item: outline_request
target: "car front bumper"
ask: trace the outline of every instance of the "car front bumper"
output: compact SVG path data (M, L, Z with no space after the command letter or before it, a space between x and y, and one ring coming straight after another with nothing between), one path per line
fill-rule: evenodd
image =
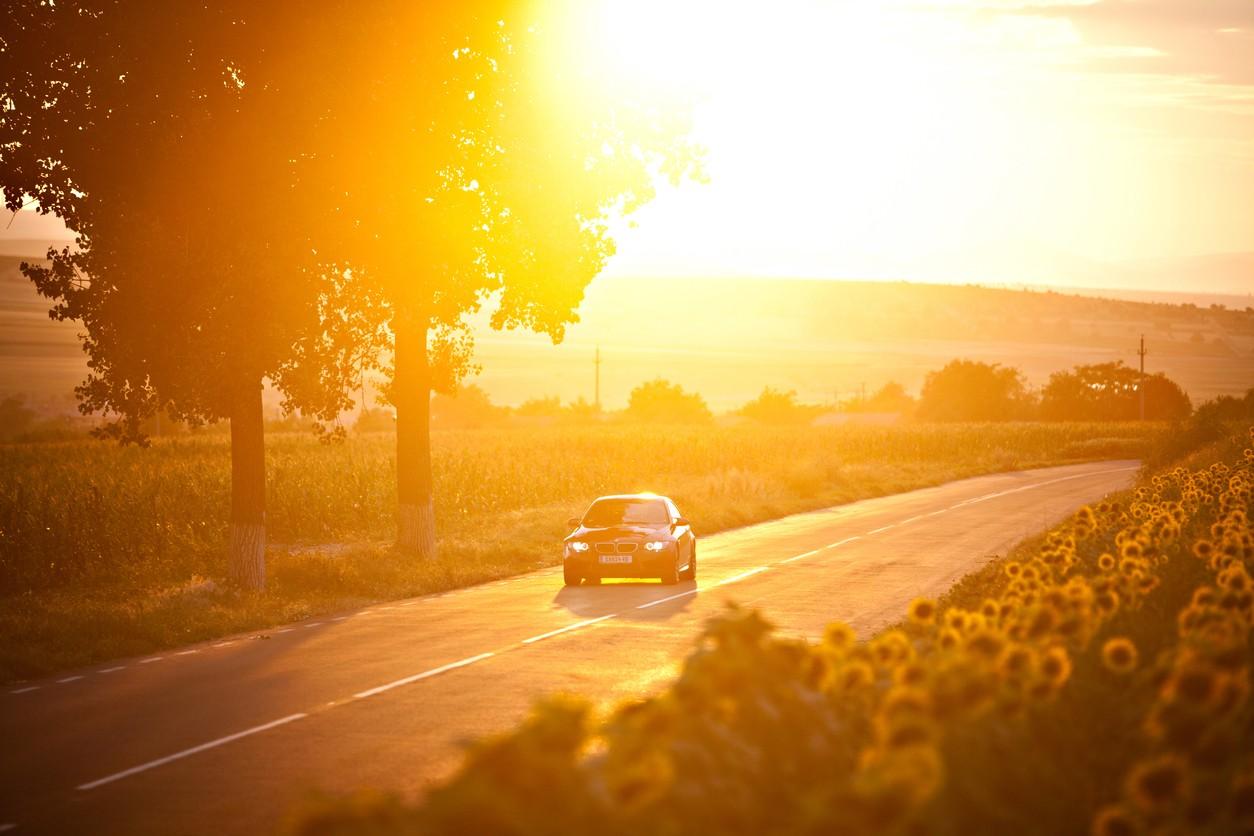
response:
M567 549L564 557L565 565L577 571L579 575L585 578L637 578L658 577L663 574L663 567L674 566L676 559L675 545L668 545L664 550L654 552L639 548L629 554L602 555L594 551L579 553ZM631 557L630 562L602 563L599 559L603 557Z

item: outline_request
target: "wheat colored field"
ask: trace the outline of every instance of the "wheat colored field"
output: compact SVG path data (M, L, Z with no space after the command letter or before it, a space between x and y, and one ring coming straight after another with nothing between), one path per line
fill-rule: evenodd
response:
M90 441L0 447L0 636L0 678L7 679L258 627L378 600L461 586L553 564L566 519L602 493L651 490L673 496L701 534L804 510L983 473L1073 461L1141 456L1166 429L1158 425L1002 424L822 428L606 426L437 432L432 439L441 558L425 565L392 552L394 493L394 438L389 434L358 436L330 445L300 434L275 434L268 439L270 584L264 595L237 595L215 581L224 571L230 463L226 439L217 435L154 442L148 449Z

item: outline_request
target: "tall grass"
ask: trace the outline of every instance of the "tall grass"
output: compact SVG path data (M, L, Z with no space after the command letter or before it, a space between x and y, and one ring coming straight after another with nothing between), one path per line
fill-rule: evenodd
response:
M394 466L392 435L354 437L334 446L297 434L274 434L267 440L270 548L268 589L261 595L240 595L222 585L229 491L229 447L220 435L160 441L145 450L89 441L0 446L0 682L124 655L137 654L383 600L438 591L515 574L556 562L565 521L601 493L646 490L672 495L702 535L780 515L999 470L1097 458L1140 456L1162 432L1154 425L1025 424L825 428L652 428L616 426L445 431L432 438L441 558L425 564L393 551Z
M446 538L458 540L483 527L501 526L501 514L562 505L573 514L601 493L645 490L671 493L706 530L761 516L737 502L795 504L875 494L919 481L935 481L968 473L1087 458L1137 455L1156 428L1131 425L1014 425L877 428L672 428L614 427L438 431L433 438L438 524ZM78 582L138 583L156 578L219 574L229 495L229 449L223 437L160 441L145 449L89 441L0 446L0 594L59 587ZM299 434L278 434L267 440L270 539L282 544L385 540L391 536L395 503L394 440L389 434L368 435L329 445Z

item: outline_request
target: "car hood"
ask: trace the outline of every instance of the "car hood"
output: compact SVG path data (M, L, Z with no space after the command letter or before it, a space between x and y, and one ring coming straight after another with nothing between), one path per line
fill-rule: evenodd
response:
M651 526L639 525L620 525L605 527L587 527L581 526L565 539L577 539L592 542L612 542L622 540L632 540L655 539L666 536L670 534L670 526L666 525Z

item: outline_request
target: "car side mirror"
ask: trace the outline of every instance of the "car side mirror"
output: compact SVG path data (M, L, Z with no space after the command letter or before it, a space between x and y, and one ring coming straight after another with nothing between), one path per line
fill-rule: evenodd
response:
M581 523L581 519L577 517L573 517L568 519L567 523L569 527L574 528L579 527Z
M674 522L674 526L689 526L690 522L686 518L681 516L676 518Z

